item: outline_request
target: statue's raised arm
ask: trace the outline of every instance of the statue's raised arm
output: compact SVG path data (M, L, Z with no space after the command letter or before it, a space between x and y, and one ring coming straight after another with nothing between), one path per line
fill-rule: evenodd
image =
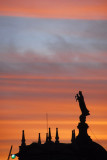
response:
M90 114L87 108L86 107L83 95L82 96L82 91L79 91L78 95L77 93L75 97L76 99L77 102L78 100L80 108L83 116L87 116L90 115Z

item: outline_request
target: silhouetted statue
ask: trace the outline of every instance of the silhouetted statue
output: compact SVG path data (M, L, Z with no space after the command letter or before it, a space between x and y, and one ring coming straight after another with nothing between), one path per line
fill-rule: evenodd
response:
M82 113L82 116L86 116L90 115L90 114L87 108L86 107L84 100L84 98L82 94L82 91L79 91L78 95L77 93L75 97L76 99L77 102L78 100L80 108Z
M18 157L18 160L106 160L107 154L106 150L100 145L94 142L90 137L87 132L87 130L89 127L87 123L86 122L86 116L89 115L89 112L86 107L84 100L84 98L81 91L79 91L79 92L75 97L77 102L78 100L80 108L82 112L82 113L79 118L80 120L77 127L79 130L79 132L77 136L75 134L75 130L76 129L72 130L72 143L60 143L59 140L58 128L56 128L56 133L55 142L52 141L51 130L51 128L49 128L49 133L46 133L46 141L43 145L41 142L41 137L39 132L38 140L38 143L34 142L32 144L28 145L24 142L26 141L25 138L24 129L22 132L22 142L20 147L19 145L19 152L15 154L11 158L15 158L13 157L16 156ZM11 153L11 151L10 149L9 156L10 157Z

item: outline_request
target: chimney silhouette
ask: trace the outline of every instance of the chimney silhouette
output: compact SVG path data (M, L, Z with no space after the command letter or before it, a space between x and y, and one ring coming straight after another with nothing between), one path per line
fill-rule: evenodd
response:
M49 136L48 139L50 143L52 138L51 135L51 129L49 127Z
M41 139L40 134L39 132L38 140L38 144L41 144Z
M73 144L75 141L75 130L76 129L72 130L72 139L71 140Z
M58 128L56 128L56 135L55 139L56 139L55 143L59 143L59 139L58 132Z
M25 139L24 129L22 132L22 141L21 146L26 146Z

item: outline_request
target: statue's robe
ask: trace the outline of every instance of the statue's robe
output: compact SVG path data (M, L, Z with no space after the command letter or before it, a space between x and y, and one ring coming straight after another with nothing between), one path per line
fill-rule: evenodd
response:
M84 98L82 94L83 93L79 94L81 96L78 96L79 105L82 112L82 116L83 115L85 116L90 115L88 109L87 110L84 100Z

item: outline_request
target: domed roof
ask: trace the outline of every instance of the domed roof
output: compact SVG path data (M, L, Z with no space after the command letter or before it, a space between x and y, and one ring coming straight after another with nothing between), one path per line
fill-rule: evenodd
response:
M87 144L82 144L78 145L77 149L78 147L78 152L81 156L82 158L82 156L86 158L86 160L97 160L106 159L107 157L107 152L102 146L97 143L93 141Z

